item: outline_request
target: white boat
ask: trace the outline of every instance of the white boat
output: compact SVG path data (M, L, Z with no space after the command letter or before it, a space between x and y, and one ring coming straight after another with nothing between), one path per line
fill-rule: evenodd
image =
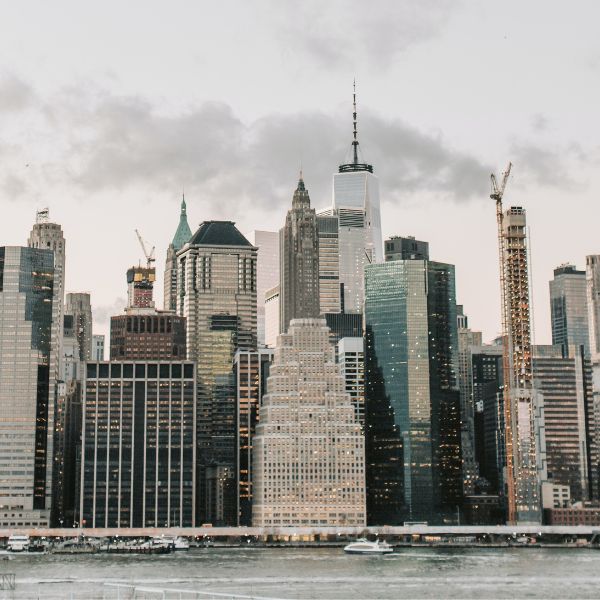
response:
M151 541L155 544L163 544L169 546L176 551L185 550L189 550L190 546L189 542L186 538L178 536L157 536Z
M7 547L8 551L13 552L28 552L30 544L29 536L25 535L11 535L8 539Z
M372 542L365 539L360 539L355 542L353 542L344 547L344 552L351 554L373 554L377 555L393 553L393 547L386 542L377 540Z

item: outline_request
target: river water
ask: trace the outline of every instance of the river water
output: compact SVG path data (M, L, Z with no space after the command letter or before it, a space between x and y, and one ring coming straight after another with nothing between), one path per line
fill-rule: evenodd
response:
M538 548L470 549L404 548L392 555L375 557L344 555L341 548L301 549L297 548L239 549L213 547L160 556L106 555L19 555L0 561L0 573L16 573L16 589L11 592L0 592L0 598L36 598L51 599L117 598L117 590L102 584L119 582L161 589L179 589L235 593L279 599L404 599L475 598L479 600L504 598L583 599L600 598L600 551L585 549L544 549ZM158 598L163 594L138 591L137 598ZM130 588L121 591L121 600L134 597ZM179 598L178 593L171 593L167 598Z

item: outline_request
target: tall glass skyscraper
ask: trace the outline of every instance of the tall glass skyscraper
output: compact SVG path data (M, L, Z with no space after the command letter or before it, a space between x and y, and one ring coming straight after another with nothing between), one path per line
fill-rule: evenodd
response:
M364 265L383 262L383 250L378 179L373 172L373 166L359 161L359 143L357 137L356 95L354 94L352 161L339 166L338 172L333 177L333 195L331 208L319 212L323 215L336 215L339 220L339 278L343 293L341 300L343 311L351 313L362 312L364 300Z
M561 345L566 352L570 347L583 346L585 353L589 355L589 336L586 279L585 271L578 270L572 265L567 264L557 267L554 271L554 278L549 282L552 335L552 344Z
M0 247L0 473L0 526L47 526L49 517L52 461L53 431L49 426L50 412L54 410L55 383L50 372L53 338L54 258L51 249L12 247Z
M366 336L365 381L366 394L365 417L367 479L367 507L369 524L396 524L416 520L437 523L453 519L462 501L462 481L460 443L460 401L457 383L458 349L454 265L424 260L394 260L380 264L368 265L365 270L365 318Z

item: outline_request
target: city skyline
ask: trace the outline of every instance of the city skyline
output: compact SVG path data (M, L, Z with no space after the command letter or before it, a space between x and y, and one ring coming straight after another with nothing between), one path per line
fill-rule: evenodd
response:
M567 19L559 3L543 3L544 20L538 18L540 4L479 8L445 4L438 8L396 3L370 17L355 37L343 33L360 25L358 11L346 10L335 28L340 4L320 9L310 3L294 23L285 9L262 3L254 10L239 4L221 44L237 35L247 42L248 56L226 53L212 64L205 55L216 34L185 35L198 7L164 19L166 7L155 6L142 23L135 21L135 8L124 9L115 23L110 9L91 9L84 16L73 3L64 2L81 27L77 28L39 6L40 20L52 26L40 31L17 8L6 11L7 34L0 44L0 102L7 125L0 149L4 159L0 172L0 204L9 217L0 223L3 243L21 245L37 209L49 206L51 220L61 224L73 254L67 264L65 292L91 291L97 331L108 333L108 319L126 306L118 273L142 259L134 232L137 227L157 250L158 279L155 297L161 298L163 257L176 226L181 192L185 188L192 230L202 221L218 218L233 219L244 234L254 229L277 230L283 218L300 161L315 208L330 204L332 172L351 152L351 81L356 76L361 147L364 160L376 166L381 188L383 235L411 235L430 241L435 256L457 266L457 301L464 304L474 330L483 330L486 341L499 333L499 309L493 207L488 197L489 171L498 172L509 159L516 163L505 202L527 208L531 230L536 343L550 343L550 313L546 286L555 267L568 261L582 270L586 254L595 254L593 222L593 199L597 194L589 180L597 151L591 123L599 90L592 81L599 66L591 15L599 9L592 4ZM110 18L115 47L106 49L100 27ZM456 243L456 235L475 223L468 243ZM207 23L223 25L226 16L216 8ZM114 132L123 131L126 143L119 151ZM48 35L59 35L67 42L57 49ZM239 31L248 18L257 24L251 31ZM118 246L105 243L109 233L122 241ZM135 32L137 50L124 46ZM552 243L567 230L568 244ZM216 135L214 125L227 134L227 144ZM340 44L323 46L326 33ZM388 21L404 26L385 26L384 15L398 17ZM158 32L161 40L178 42L151 45ZM24 37L30 41L26 53L20 51ZM80 227L81 220L94 222L94 228ZM162 160L175 149L174 160ZM102 249L102 265L94 257ZM379 31L376 43L370 32Z

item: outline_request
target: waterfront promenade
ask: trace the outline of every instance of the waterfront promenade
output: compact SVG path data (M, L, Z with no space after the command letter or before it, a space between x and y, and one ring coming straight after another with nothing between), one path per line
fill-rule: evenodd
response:
M553 526L530 524L532 525L470 526L442 525L418 525L367 527L205 527L184 528L174 527L152 528L39 528L0 529L0 540L16 533L36 538L71 537L79 535L95 538L115 537L132 538L162 536L181 536L191 538L208 538L226 541L242 538L252 538L265 541L313 541L334 542L338 538L343 540L366 536L375 536L396 539L409 538L415 536L425 539L438 537L444 539L473 537L480 538L484 536L499 540L517 536L527 536L558 539L583 538L589 539L600 536L600 526Z

